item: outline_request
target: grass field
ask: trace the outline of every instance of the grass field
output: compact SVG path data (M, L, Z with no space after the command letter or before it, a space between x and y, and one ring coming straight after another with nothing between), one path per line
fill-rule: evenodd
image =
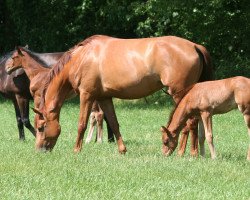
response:
M189 154L189 149L187 149L185 156L180 158L175 154L167 158L161 155L161 135L159 130L160 126L165 124L168 118L170 108L157 105L150 105L142 104L138 106L116 102L116 110L121 130L128 152L125 156L119 155L115 144L107 143L106 127L104 133L104 143L100 144L91 143L83 146L83 151L78 154L73 154L73 148L76 137L79 107L76 103L69 102L64 105L61 114L61 120L62 132L52 153L37 153L34 149L34 137L26 130L26 142L18 141L18 135L13 107L8 101L1 101L0 106L0 199L105 199L214 199L250 199L250 163L246 161L246 155L249 142L247 130L242 117L238 111L233 111L227 114L214 117L214 140L217 153L217 160L211 160L206 143L206 158L192 158Z

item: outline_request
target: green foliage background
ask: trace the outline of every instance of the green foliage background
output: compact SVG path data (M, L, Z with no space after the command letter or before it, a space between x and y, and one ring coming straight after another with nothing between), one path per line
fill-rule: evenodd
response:
M217 78L223 78L238 75L242 75L250 77L250 50L249 46L250 42L250 5L248 0L195 0L191 1L183 0L103 0L42 0L38 1L30 0L0 0L0 52L3 53L12 50L17 45L23 45L28 44L33 51L46 52L65 51L78 42L89 36L96 34L105 34L122 38L149 37L167 35L176 35L188 39L206 46L210 52L212 56Z

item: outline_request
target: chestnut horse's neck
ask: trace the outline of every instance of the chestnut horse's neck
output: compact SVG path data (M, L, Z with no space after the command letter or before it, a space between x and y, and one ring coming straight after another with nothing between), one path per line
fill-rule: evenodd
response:
M59 118L60 110L66 98L70 98L68 97L74 92L68 78L68 70L66 66L57 76L53 78L47 88L44 92L44 97L42 106L44 106L46 110L47 118L51 120L55 119L59 120Z
M25 52L23 57L22 58L22 67L25 71L30 81L31 80L39 73L44 72L49 72L49 68L47 68L47 67L42 64L44 63L40 63L32 57L29 53Z

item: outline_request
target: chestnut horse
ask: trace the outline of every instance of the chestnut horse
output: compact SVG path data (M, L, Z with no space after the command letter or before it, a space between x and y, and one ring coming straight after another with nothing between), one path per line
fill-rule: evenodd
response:
M17 48L12 54L10 61L6 64L5 68L7 72L7 73L11 74L16 70L20 68L24 68L23 69L27 75L30 82L30 92L34 99L34 103L35 107L39 107L40 99L41 94L43 89L43 81L48 74L50 70L51 66L47 66L45 62L40 58L41 56L23 47L17 47ZM92 108L93 112L92 115L94 116L98 116L98 135L97 140L98 142L102 141L102 121L100 121L100 115L101 113L103 119L103 114L104 113L95 107L99 107L96 102L94 108ZM114 138L112 131L108 129L108 140L113 142ZM57 58L57 61L64 54L62 53L56 53L58 57L54 57L54 61ZM47 53L46 55L47 59L51 59L50 55L54 55L56 55ZM92 133L88 133L91 134L92 137Z
M204 82L195 84L179 103L175 109L171 117L167 128L163 126L161 129L162 133L163 149L163 153L166 155L170 155L175 149L177 145L178 141L178 136L180 131L185 125L186 120L191 117L196 116L201 118L203 122L205 130L205 137L202 135L200 142L201 151L204 157L204 140L206 136L209 147L212 159L216 157L213 141L212 124L212 116L216 114L220 114L228 112L238 107L238 109L242 112L246 124L248 129L248 134L250 138L250 79L248 78L237 76L239 77L235 77L221 80L211 81ZM250 161L250 144L249 146L247 158Z
M24 126L29 129L31 133L35 136L35 131L33 127L30 123L29 116L29 101L32 97L29 91L29 85L30 83L28 78L23 69L16 70L14 74L8 75L5 70L5 66L11 61L11 56L14 52L10 52L3 56L0 60L0 94L4 97L9 99L13 101L16 116L17 124L19 132L19 139L24 141L25 137L24 130ZM38 53L34 53L47 65L51 65L56 63L59 58L57 55L61 53L55 53L51 54L47 53L42 54Z
M112 97L124 99L133 99L145 97L165 87L169 93L177 103L182 97L181 92L185 88L197 82L212 79L212 67L210 64L210 56L204 47L184 39L172 36L152 38L134 39L120 39L101 35L97 35L89 38L78 44L67 52L53 68L48 78L39 109L35 109L35 112L40 115L39 126L40 131L37 135L36 140L36 149L52 150L60 133L59 116L61 107L68 93L73 91L80 95L80 111L77 137L74 151L79 152L82 148L83 139L92 105L95 99L98 101L106 116L115 135L120 153L125 153L126 149L120 131L112 100Z

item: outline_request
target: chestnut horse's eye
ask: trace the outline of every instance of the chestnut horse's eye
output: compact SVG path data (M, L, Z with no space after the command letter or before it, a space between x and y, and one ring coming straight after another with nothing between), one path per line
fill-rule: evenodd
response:
M38 131L40 132L44 132L44 126L40 126L42 127L38 127Z

